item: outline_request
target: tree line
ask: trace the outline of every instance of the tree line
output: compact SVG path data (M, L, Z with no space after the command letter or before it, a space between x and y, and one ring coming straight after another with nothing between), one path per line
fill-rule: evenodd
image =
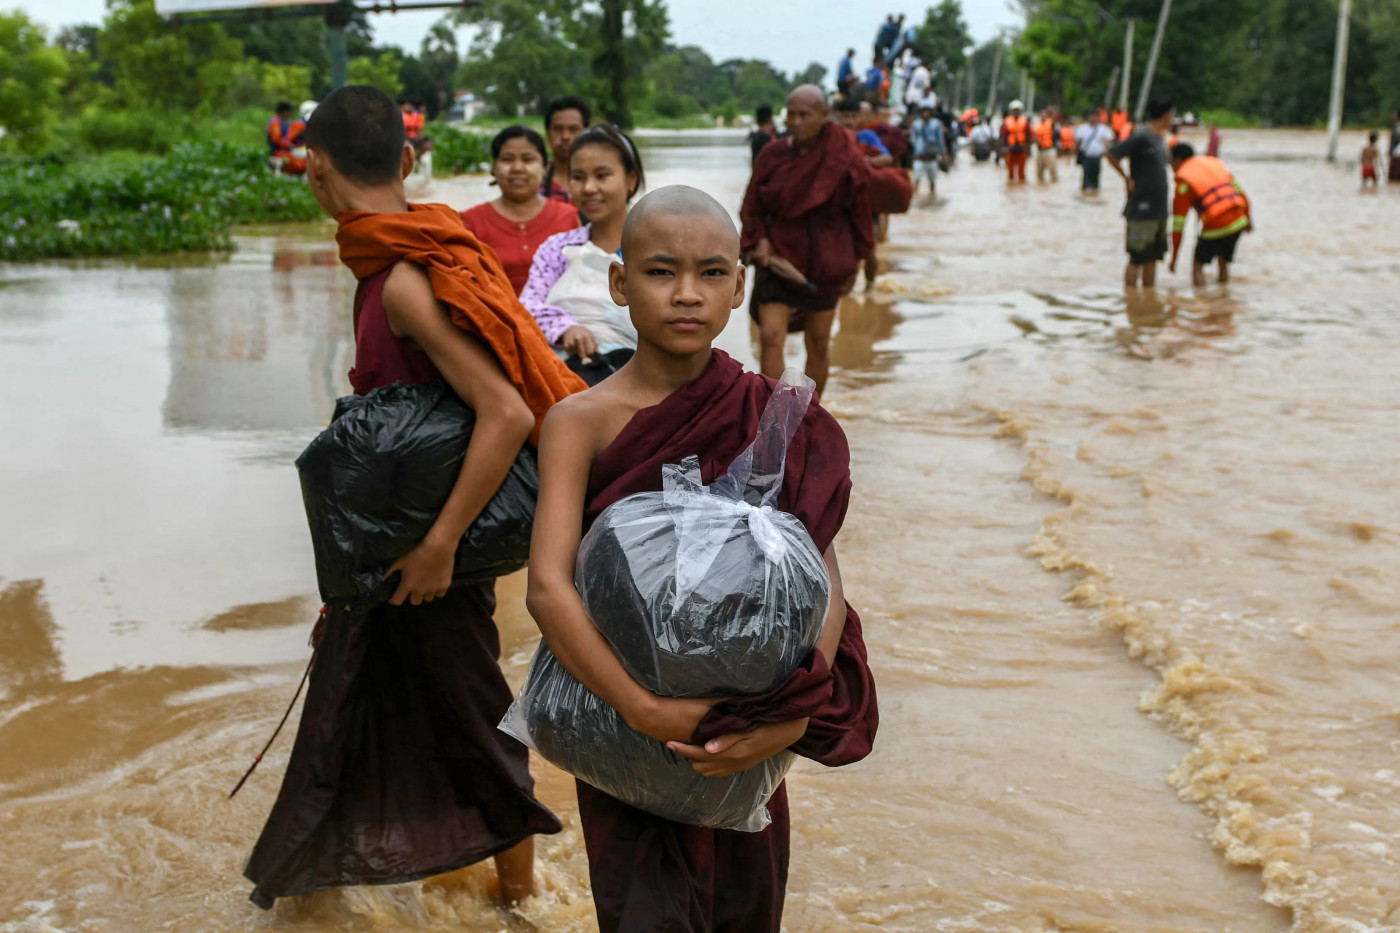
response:
M1172 94L1180 109L1262 125L1313 125L1325 121L1328 109L1339 0L1174 0L1153 87ZM1024 68L1036 82L1038 99L1058 104L1071 113L1102 105L1123 58L1128 20L1137 21L1132 63L1132 108L1146 66L1161 0L1019 0L1027 25L1012 41L1014 69ZM1400 4L1392 0L1354 0L1345 93L1345 118L1351 122L1389 122L1388 115L1400 102Z

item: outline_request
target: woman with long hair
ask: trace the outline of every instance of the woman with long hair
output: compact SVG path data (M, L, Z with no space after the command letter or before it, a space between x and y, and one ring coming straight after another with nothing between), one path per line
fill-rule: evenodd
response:
M521 301L538 321L548 341L572 369L592 385L602 380L628 360L635 351L637 338L627 310L612 303L608 285L608 271L612 263L620 260L622 231L630 203L644 183L643 166L633 140L613 126L595 125L578 136L571 145L569 186L573 205L590 220L586 226L550 237L537 251Z

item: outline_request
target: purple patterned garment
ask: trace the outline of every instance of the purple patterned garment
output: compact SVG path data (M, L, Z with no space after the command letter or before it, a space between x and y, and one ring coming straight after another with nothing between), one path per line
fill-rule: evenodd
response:
M527 282L520 296L520 301L533 316L551 345L558 345L564 333L577 323L564 309L546 303L549 293L567 270L569 263L562 251L565 247L580 245L590 241L591 225L584 226L554 235L545 240L535 254Z

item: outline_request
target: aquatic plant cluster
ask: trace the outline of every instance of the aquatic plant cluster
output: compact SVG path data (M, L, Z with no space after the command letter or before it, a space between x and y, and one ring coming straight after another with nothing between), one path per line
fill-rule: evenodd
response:
M314 219L322 214L304 181L270 173L262 147L218 142L177 144L166 157L69 166L55 161L23 162L0 168L0 260L145 254L232 249L230 230L236 224Z

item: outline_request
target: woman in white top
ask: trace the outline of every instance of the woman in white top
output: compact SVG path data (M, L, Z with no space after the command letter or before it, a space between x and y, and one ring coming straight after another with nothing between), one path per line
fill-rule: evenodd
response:
M590 220L586 226L549 237L537 251L520 300L540 325L547 339L569 366L592 386L612 373L634 354L637 338L627 308L613 304L608 285L608 272L612 262L619 262L622 231L630 202L645 181L641 161L632 140L616 128L600 124L589 128L576 138L570 150L569 186L574 205Z

